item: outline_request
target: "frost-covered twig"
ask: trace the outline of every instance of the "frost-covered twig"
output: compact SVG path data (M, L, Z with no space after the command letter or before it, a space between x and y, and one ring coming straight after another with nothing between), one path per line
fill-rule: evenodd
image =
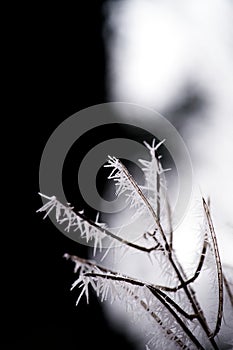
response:
M120 161L120 160L114 157L109 157L109 162L108 167L112 167L113 169L109 177L110 179L114 179L117 183L117 195L121 194L130 189L131 187L135 189L135 192L144 204L154 220L157 226L159 232L163 240L164 244L164 248L167 253L168 259L178 278L192 307L195 314L199 314L198 318L201 325L208 337L212 334L211 333L203 313L199 304L196 299L193 291L190 291L183 278L181 272L178 267L173 258L174 252L172 252L171 248L168 242L162 226L151 204L142 191L132 176L124 165ZM211 344L216 348L216 346L214 339Z
M232 308L233 306L233 295L231 291L229 283L225 275L223 273L223 281L226 288L226 290L228 294L231 304Z
M80 236L88 242L94 240L94 255L97 248L102 249L104 239L108 238L112 241L104 256L108 253L114 241L118 242L130 252L147 253L150 258L159 261L159 267L164 275L164 286L137 279L96 264L95 262L66 254L65 256L75 262L75 271L80 273L78 279L73 283L72 289L78 286L81 290L77 302L85 294L88 303L89 293L88 289L90 285L102 301L108 299L112 302L117 301L124 303L127 309L132 309L135 315L143 308L145 320L154 319L157 326L146 327L146 333L150 334L150 339L146 347L173 349L174 345L183 349L203 349L211 347L216 350L219 348L215 339L221 328L221 322L223 314L223 287L225 289L233 306L233 296L228 282L222 271L221 262L215 233L208 206L203 198L203 205L207 223L201 234L198 261L194 271L191 275L186 274L184 267L179 261L173 246L174 234L172 226L172 211L165 192L166 184L162 174L166 171L162 167L158 149L163 141L156 145L154 139L151 146L145 143L150 155L150 160L140 160L145 177L145 184L140 187L120 160L114 157L109 157L107 167L112 168L109 178L115 182L117 196L124 195L129 206L135 210L135 217L147 218L144 231L139 237L139 242L127 240L108 229L106 224L99 222L98 217L93 221L86 217L83 212L75 212L69 203L65 205L58 201L55 196L40 195L49 201L38 211L46 211L45 217L54 210L57 222L61 224L66 223L65 230L79 230ZM212 271L212 266L216 267L217 280L218 302L218 310L214 329L212 333L209 320L203 309L195 292L195 284L202 271L206 269ZM165 211L162 211L162 200L165 204ZM159 332L163 334L163 344ZM165 229L165 223L168 228L168 235Z
M108 165L105 165L105 167L112 167L113 169L110 175L109 174L109 179L117 180L116 185L117 183L117 191L116 193L118 196L129 190L133 191L131 192L138 195L132 199L132 205L135 206L135 201L142 201L146 209L148 210L155 222L164 242L166 250L170 250L166 237L160 222L156 214L154 209L151 204L147 198L144 194L139 186L127 169L120 160L114 157L109 156Z
M200 274L201 270L203 266L206 254L207 246L207 242L208 241L204 240L203 247L200 255L200 259L197 267L195 272L192 277L185 281L185 284L188 285L192 283L197 279ZM180 289L183 288L183 284L179 284L179 285L175 287L157 286L162 290L171 292L175 292Z
M209 208L203 197L203 205L206 216L208 223L209 229L210 231L213 244L213 249L214 251L217 270L218 278L218 292L219 296L218 311L215 330L214 331L212 337L214 337L219 332L221 325L223 313L223 278L221 261L215 232L212 220L210 215Z
M126 245L137 250L142 251L148 253L157 249L158 248L158 244L152 246L148 248L140 245L135 244L120 237L120 236L113 233L108 230L106 224L98 222L98 215L95 222L90 219L83 214L83 212L74 212L72 207L69 206L69 202L67 206L66 206L61 203L54 195L50 197L40 193L38 194L42 197L48 199L47 203L39 209L38 208L37 212L41 212L45 211L46 213L43 218L45 219L54 208L56 211L56 219L59 224L67 223L67 226L65 227L65 231L70 231L71 228L74 231L80 230L80 236L88 241L94 239L94 245L95 251L98 245L101 251L102 247L102 240L107 237L114 239L122 244Z
M65 206L54 196L50 197L46 195L39 193L41 197L46 199L49 201L36 211L41 212L45 211L44 220L52 210L55 209L56 221L60 224L66 223L65 231L69 232L71 229L74 231L80 230L80 236L88 242L94 239L94 254L98 246L101 251L102 247L102 242L106 235L105 230L106 232L106 224L98 222L98 215L96 216L96 220L94 221L91 220L84 215L83 211L75 213L69 203Z
M135 287L147 288L161 303L169 312L172 315L179 325L192 341L199 349L204 349L198 340L190 331L186 325L174 310L174 309L185 317L191 320L197 317L197 315L189 315L167 295L154 286L144 282L131 278L101 267L84 259L81 259L75 256L70 256L66 253L65 258L71 258L78 266L78 270L82 265L82 269L79 277L72 286L72 289L77 286L83 288L76 303L80 301L81 296L85 294L88 302L88 286L90 283L98 295L102 296L102 300L105 300L108 296L109 291L111 293L109 297L113 302L117 297L116 289L110 288L101 288L101 283L92 284L94 278L97 282L99 278L104 281L109 280L113 282L123 283L123 287L128 284ZM175 341L178 345L184 346L182 339L176 336L172 330L166 328L158 316L140 299L141 304L150 315L165 329L167 334L175 336ZM131 295L135 294L135 288L133 291L129 289Z

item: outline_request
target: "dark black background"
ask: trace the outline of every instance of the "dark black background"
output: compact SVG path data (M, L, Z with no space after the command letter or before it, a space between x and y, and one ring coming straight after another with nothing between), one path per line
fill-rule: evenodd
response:
M130 349L134 347L119 333L112 329L104 315L98 300L91 296L90 306L83 300L76 309L77 291L70 292L70 287L75 278L72 263L65 261L62 257L65 252L87 257L87 248L70 240L59 232L48 219L44 222L41 215L35 212L42 205L39 196L38 173L41 154L48 138L60 123L74 113L86 107L108 101L105 85L106 71L106 56L102 33L104 18L102 9L103 1L78 2L77 8L65 9L57 4L53 7L37 6L14 9L14 19L9 23L6 31L11 31L8 47L10 52L7 72L11 95L3 131L8 136L1 153L8 153L3 163L2 172L6 177L2 190L7 190L3 200L6 214L2 215L2 223L7 225L2 229L1 298L1 343L5 349L13 349L17 348L32 349L48 348L53 349L91 349L97 347L104 349L114 346Z

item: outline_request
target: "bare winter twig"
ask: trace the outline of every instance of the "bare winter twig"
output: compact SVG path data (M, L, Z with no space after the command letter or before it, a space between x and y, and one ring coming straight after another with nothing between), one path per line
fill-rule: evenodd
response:
M163 170L157 149L164 141L156 145L154 140L152 146L145 144L150 153L151 161L141 160L145 177L145 186L139 186L128 170L119 159L110 156L106 167L113 168L109 178L115 181L117 196L125 195L130 207L135 209L137 217L146 217L147 226L141 235L140 243L123 238L108 228L106 224L98 222L98 216L95 221L91 220L82 212L75 212L70 205L64 205L54 196L50 197L46 195L40 194L47 201L38 212L46 211L45 217L54 210L57 222L61 224L66 223L65 230L78 230L81 237L89 241L94 240L94 254L97 248L102 249L102 242L106 237L112 241L116 241L122 246L126 247L128 251L135 250L136 252L147 253L150 258L158 255L164 262L166 270L159 266L165 275L171 275L162 286L151 283L111 270L92 261L75 256L64 255L74 262L79 275L72 288L77 286L82 289L77 302L85 294L88 302L88 288L90 284L102 301L110 297L111 302L118 299L125 302L127 306L136 307L132 310L136 313L141 308L150 321L154 320L158 328L164 335L164 348L172 349L169 344L174 344L182 349L203 349L207 346L217 350L219 346L215 338L221 329L223 313L223 290L225 289L233 307L233 297L229 283L222 271L221 261L215 232L208 205L204 199L202 201L208 229L204 233L200 242L200 254L194 272L187 278L184 267L180 263L173 247L174 233L172 225L172 211L165 193L166 212L162 214L161 205L163 193L162 189L164 185L162 178ZM212 255L217 274L218 294L218 308L214 331L211 331L206 315L195 292L195 284L202 271L207 267L206 259L207 251ZM158 334L152 326L152 338L160 339ZM165 220L169 231L167 235L162 221ZM145 240L153 243L149 245L144 244ZM105 251L104 258L108 252L110 248Z

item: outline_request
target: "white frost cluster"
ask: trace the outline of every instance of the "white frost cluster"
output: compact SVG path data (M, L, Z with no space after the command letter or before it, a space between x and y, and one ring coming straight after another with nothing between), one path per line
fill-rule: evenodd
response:
M133 220L140 218L145 220L144 228L145 232L151 231L152 232L156 229L156 225L148 210L148 207L143 200L141 194L144 196L162 223L163 220L167 221L167 209L166 205L167 197L167 192L166 181L164 173L172 169L163 169L161 162L162 156L158 154L158 148L166 141L164 140L155 144L155 138L150 146L146 141L144 143L150 155L150 160L139 159L139 162L143 165L142 170L144 174L144 185L138 185L129 173L125 166L122 164L120 160L115 157L109 156L108 159L108 163L105 167L113 169L108 177L108 179L115 181L116 190L115 192L117 197L124 196L127 204L128 204L130 209L134 208L134 213L132 219Z
M44 220L54 208L55 211L56 219L59 224L66 223L65 231L69 231L71 230L75 231L79 230L80 234L82 238L86 239L86 243L87 242L94 240L94 256L97 248L102 249L102 240L107 236L103 233L106 226L104 223L99 223L98 220L99 215L97 214L96 220L93 223L84 216L82 211L77 214L73 211L73 206L72 208L68 202L66 206L59 202L55 196L49 197L43 194L39 193L42 198L48 199L48 202L36 212L41 212L45 211Z

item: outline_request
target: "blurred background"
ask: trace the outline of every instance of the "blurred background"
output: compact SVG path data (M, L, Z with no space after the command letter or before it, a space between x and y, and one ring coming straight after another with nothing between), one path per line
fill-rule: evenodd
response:
M88 248L79 245L58 232L49 220L43 222L40 215L34 213L41 205L38 193L38 173L41 154L48 138L61 122L77 111L95 104L111 101L126 101L152 107L169 119L182 135L189 149L192 158L196 180L204 195L210 195L220 234L219 240L224 262L233 265L230 249L232 245L232 203L233 187L232 183L233 163L232 159L233 143L233 32L233 7L230 1L224 0L201 1L167 0L121 0L115 1L95 1L83 2L74 9L57 5L53 7L43 6L19 9L24 16L18 16L18 8L14 9L15 25L9 47L13 48L10 62L16 94L13 105L18 108L13 125L10 117L8 129L12 134L12 148L9 152L7 165L9 186L12 191L10 204L15 213L9 213L8 227L3 240L2 251L3 283L2 316L4 325L1 340L5 350L22 346L26 349L38 349L46 345L52 349L67 348L80 349L84 340L86 349L100 346L107 349L112 344L134 350L135 344L120 330L113 329L94 295L88 307L84 301L75 309L76 292L68 291L75 278L72 264L61 258L65 252L88 257ZM74 166L71 160L64 173L64 182L72 204L77 191L74 177L69 183L69 174L73 174ZM76 167L83 157L83 150L90 146L89 138L84 137L80 145L82 151L75 154ZM93 145L101 141L101 136L93 133L91 140ZM89 215L94 217L95 212L88 207ZM11 200L16 193L18 200ZM79 207L86 206L81 201Z

